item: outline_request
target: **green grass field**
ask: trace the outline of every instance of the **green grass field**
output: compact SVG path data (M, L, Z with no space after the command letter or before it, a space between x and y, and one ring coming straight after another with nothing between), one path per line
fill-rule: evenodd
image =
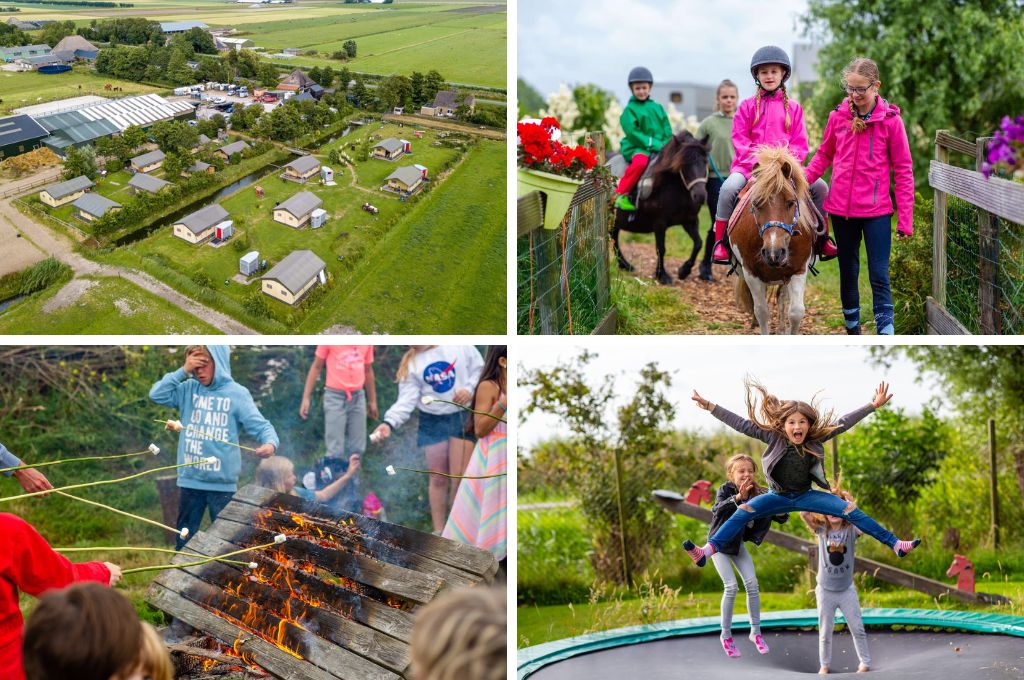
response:
M38 104L60 99L88 95L113 96L109 91L103 90L106 83L124 88L118 95L170 92L165 89L157 88L147 85L120 80L96 74L88 67L78 66L68 73L47 75L36 72L14 73L0 70L0 91L3 101L0 105L0 114L6 114L16 108Z
M54 335L77 334L158 334L162 335L217 334L218 330L174 305L120 278L90 278L76 280L72 285L92 284L74 300L50 312L45 311L46 304L62 290L63 284L53 286L16 303L0 315L0 333L43 334Z
M421 201L376 247L349 278L337 282L342 295L336 295L334 308L325 305L298 328L299 332L315 332L328 318L366 332L409 333L504 333L506 327L505 144L483 141L472 150L455 173L426 201Z

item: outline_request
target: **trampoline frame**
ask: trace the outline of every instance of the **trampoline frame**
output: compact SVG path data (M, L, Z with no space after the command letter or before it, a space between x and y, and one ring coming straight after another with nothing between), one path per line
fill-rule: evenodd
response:
M653 641L671 637L705 634L722 630L720 616L713 616L618 628L550 642L521 649L517 655L517 680L524 680L532 674L549 665L580 655L601 650ZM1024 638L1024 617L978 612L896 608L869 608L861 610L865 625L916 626L1008 635ZM761 628L818 627L818 612L814 609L765 612L761 617ZM732 626L740 629L749 628L749 618L745 615L737 615ZM840 612L836 617L836 623L846 623Z

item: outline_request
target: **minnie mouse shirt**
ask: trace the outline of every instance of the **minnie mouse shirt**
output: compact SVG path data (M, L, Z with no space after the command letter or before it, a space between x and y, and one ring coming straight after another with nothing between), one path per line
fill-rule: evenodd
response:
M854 550L854 543L857 537L857 530L853 525L848 524L839 530L833 530L828 527L819 527L816 532L818 543L818 557L817 584L826 591L843 591L849 588L853 582Z

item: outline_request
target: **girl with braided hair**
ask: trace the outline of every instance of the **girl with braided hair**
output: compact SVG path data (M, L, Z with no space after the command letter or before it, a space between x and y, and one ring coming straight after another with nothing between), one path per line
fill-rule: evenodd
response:
M797 102L789 98L785 84L791 74L790 60L786 52L777 46L766 46L757 50L751 60L750 71L756 85L756 94L740 103L734 118L732 129L732 142L735 151L729 175L721 187L714 226L716 242L712 257L716 263L729 264L729 253L724 242L728 222L736 206L739 193L749 180L759 146L785 146L798 161L802 162L808 153L807 136L801 107ZM819 177L819 181L809 181L812 200L820 213L829 188ZM828 226L826 221L823 245L819 254L823 259L836 256L836 246L827 237Z
M869 275L873 296L873 310L877 332L881 334L894 334L894 309L889 279L889 266L893 205L890 195L890 171L895 179L895 197L898 216L896 229L899 239L913 234L914 181L911 155L905 127L898 107L879 96L879 71L875 62L866 58L856 58L843 70L843 84L848 96L829 116L822 143L806 171L808 183L817 179L832 166L832 189L824 206L834 219L839 261L841 299L847 333L860 335L859 283L860 243L863 236L867 254Z
M702 397L694 390L692 400L730 427L767 445L762 457L762 466L771 491L740 503L736 511L708 540L706 546L698 547L687 539L682 546L698 567L703 567L708 557L719 552L753 520L795 511L806 511L842 517L867 534L891 548L901 558L921 543L919 539L901 540L856 506L830 493L811 489L812 482L829 491L823 468L824 444L886 404L892 397L885 382L880 383L871 402L836 420L831 411L822 414L817 404L793 400L781 400L754 379L745 380L748 420ZM754 393L761 395L759 405Z

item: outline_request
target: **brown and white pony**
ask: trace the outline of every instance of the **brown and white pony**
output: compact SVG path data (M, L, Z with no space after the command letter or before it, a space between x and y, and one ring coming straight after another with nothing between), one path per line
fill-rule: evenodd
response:
M783 147L762 147L757 154L757 161L748 190L749 201L741 201L737 209L744 211L736 217L729 235L731 248L741 267L742 275L736 285L736 300L740 307L752 315L763 334L769 334L768 286L778 286L779 328L784 333L797 334L805 312L804 299L806 280L813 253L815 214L807 183L799 162ZM784 315L788 305L788 325Z

